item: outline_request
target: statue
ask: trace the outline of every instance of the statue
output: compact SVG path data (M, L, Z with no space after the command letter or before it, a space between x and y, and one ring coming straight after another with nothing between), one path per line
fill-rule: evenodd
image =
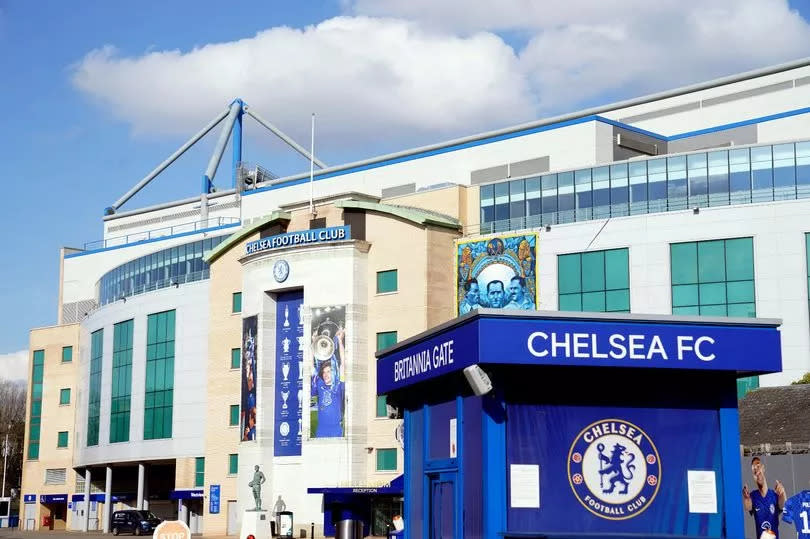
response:
M259 465L256 465L253 480L249 482L248 486L252 488L253 494L256 504L256 505L253 511L262 511L261 502L261 486L265 481L266 479L264 475L259 469Z

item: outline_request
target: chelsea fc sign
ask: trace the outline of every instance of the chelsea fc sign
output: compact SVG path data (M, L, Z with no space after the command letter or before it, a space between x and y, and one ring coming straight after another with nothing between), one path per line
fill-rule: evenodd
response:
M620 419L604 419L587 426L579 434L571 445L568 458L568 479L575 496L587 510L599 517L612 520L623 520L633 518L647 509L657 494L661 478L661 464L658 452L652 440L640 427Z

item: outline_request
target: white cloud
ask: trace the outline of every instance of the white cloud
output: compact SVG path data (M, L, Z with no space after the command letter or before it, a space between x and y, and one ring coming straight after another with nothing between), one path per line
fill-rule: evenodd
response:
M23 381L27 380L28 376L28 350L22 350L17 352L0 354L0 379Z
M534 0L344 0L346 14L303 29L276 27L239 41L206 45L189 51L151 51L139 56L122 57L110 45L91 52L73 68L74 86L108 106L110 113L131 124L136 132L192 134L235 96L241 96L261 114L298 139L308 141L309 112L316 111L321 146L362 148L364 143L388 139L431 141L448 134L466 134L572 110L592 102L631 97L801 57L810 41L810 25L783 0L661 0L657 2L581 0L551 3ZM508 44L502 36L520 36L519 50Z
M301 139L308 139L309 113L317 112L320 135L331 136L330 145L347 136L354 142L389 136L401 130L432 132L450 131L530 119L534 110L531 94L514 51L495 35L481 32L467 37L423 30L418 25L399 20L358 17L338 17L301 30L278 26L241 41L207 45L185 53L178 51L149 52L139 57L120 57L111 46L92 51L74 68L73 81L77 87L108 105L111 113L131 123L136 131L192 133L236 96L240 96L261 115Z

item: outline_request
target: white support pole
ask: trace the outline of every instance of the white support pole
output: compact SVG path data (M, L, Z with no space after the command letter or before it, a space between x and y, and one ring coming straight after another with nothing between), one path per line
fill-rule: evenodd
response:
M144 509L143 503L144 501L144 486L145 466L142 462L138 464L137 495L137 503L136 507L139 511Z
M314 205L314 142L315 120L315 113L312 113L311 122L311 140L310 163L310 213L313 218L315 216Z
M107 465L106 470L105 499L104 506L103 526L102 529L105 534L109 532L112 498L111 494L112 476L112 467Z
M82 520L82 531L87 532L89 529L90 498L91 486L91 472L90 468L86 468L85 471L84 498L84 516Z

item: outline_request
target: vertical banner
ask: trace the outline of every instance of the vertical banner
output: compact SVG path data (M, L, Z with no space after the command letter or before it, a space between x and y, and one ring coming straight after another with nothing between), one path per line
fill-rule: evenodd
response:
M209 509L209 514L218 514L220 511L220 485L211 484L210 487L209 502L210 500Z
M343 437L345 432L345 372L346 362L345 339L345 306L327 306L312 308L311 337L311 346L313 357L313 373L311 381L310 420L310 438Z
M278 294L276 304L276 344L275 383L274 456L301 456L302 436L303 363L303 354L305 343L302 313L303 303L303 291L299 290L293 292Z
M240 441L251 441L256 439L257 409L256 390L257 380L257 325L258 317L254 315L243 319L242 338L241 415Z
M538 304L537 277L537 255L538 233L507 235L467 241L456 241L456 294L457 314L461 315L481 307L502 309L535 310Z

